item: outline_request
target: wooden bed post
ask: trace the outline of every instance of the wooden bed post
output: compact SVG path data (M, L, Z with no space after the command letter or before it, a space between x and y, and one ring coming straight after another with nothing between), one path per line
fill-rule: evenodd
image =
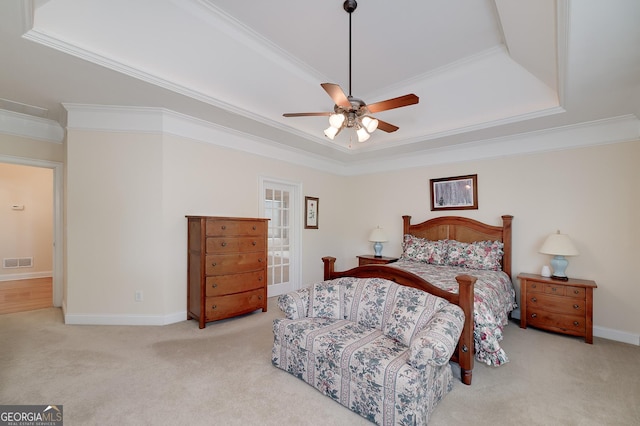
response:
M478 278L468 275L460 275L456 277L459 286L459 305L462 309L465 315L464 327L458 343L458 361L461 372L461 379L464 384L471 385L475 354L474 337L474 320L473 316L474 308L473 302L474 298L474 284Z
M322 260L324 264L324 280L330 280L334 272L336 257L327 256L322 258Z
M411 233L409 231L411 216L409 215L404 215L402 216L403 220L403 236L402 236L404 239L404 235Z
M504 253L502 261L503 265L503 270L511 279L512 247L512 225L513 215L502 215L503 225L503 237Z

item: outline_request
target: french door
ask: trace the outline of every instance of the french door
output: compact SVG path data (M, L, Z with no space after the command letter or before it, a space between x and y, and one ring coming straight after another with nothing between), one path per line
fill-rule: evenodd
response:
M301 218L300 211L300 185L291 183L263 178L260 182L262 198L261 203L261 217L269 218L268 231L268 298L289 292L299 287L300 267L300 222Z

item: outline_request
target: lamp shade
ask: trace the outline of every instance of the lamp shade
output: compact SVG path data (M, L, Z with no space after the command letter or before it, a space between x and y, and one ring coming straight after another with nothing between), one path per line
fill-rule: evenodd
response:
M331 115L330 114L329 121L330 125L338 129L342 126L345 120L345 115L341 113L336 113Z
M559 230L556 234L549 235L540 249L539 252L544 254L548 254L556 256L574 256L579 255L579 253L567 234L561 234Z
M373 229L369 237L369 241L374 242L384 242L388 241L386 235L383 230L379 227Z
M377 119L368 116L364 116L361 121L363 126L364 126L368 133L372 133L377 129L379 122Z
M363 142L369 139L370 135L369 134L364 127L359 127L356 132L358 138L358 142Z
M330 140L334 140L335 136L339 133L340 129L332 126L331 126L324 130L324 132L325 136L329 138Z

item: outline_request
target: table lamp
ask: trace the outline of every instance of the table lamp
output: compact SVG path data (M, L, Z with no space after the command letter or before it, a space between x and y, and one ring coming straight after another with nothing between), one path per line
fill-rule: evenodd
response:
M549 235L540 249L539 252L545 254L549 254L554 256L550 262L553 269L553 274L550 278L565 281L569 280L565 272L568 262L564 256L575 256L579 254L577 250L569 238L569 236L565 234L561 234L558 229L557 233Z
M382 257L381 251L383 246L382 243L388 241L386 235L382 229L378 226L372 231L369 237L369 241L374 242L373 248L374 246L375 257Z

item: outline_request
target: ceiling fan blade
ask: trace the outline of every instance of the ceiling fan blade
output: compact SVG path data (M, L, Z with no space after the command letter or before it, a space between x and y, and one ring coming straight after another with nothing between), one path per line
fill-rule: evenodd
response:
M339 85L331 83L322 83L321 85L323 88L329 95L333 100L336 105L349 109L351 108L351 104L348 99L346 95Z
M368 109L370 113L376 113L382 111L393 109L419 103L419 98L414 94L410 94L402 96L395 98L386 100L367 105L367 109Z
M285 117L293 117L314 116L329 116L333 113L331 112L309 112L305 113L286 113L282 115Z
M377 129L381 130L385 132L389 133L397 131L399 127L384 121L378 119L378 125Z

